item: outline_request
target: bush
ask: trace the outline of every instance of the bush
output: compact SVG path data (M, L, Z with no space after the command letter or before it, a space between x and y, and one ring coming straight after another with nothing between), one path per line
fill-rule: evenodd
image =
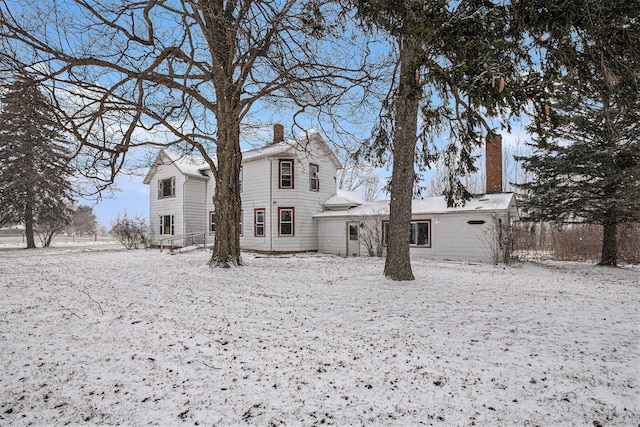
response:
M143 248L149 247L148 226L147 221L145 217L139 215L131 217L125 213L121 216L119 215L112 223L112 228L111 233L117 241L123 244L127 250Z

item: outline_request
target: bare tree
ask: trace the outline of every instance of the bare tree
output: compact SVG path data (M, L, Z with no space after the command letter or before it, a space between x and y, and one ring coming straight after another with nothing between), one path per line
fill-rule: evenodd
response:
M381 210L372 215L363 216L358 219L360 223L360 236L359 234L360 241L365 247L369 256L382 257L384 248L383 239L382 219L387 213Z
M240 254L239 233L240 212L239 173L242 157L240 146L240 126L253 109L262 109L268 101L290 99L292 109L302 112L307 109L332 106L352 92L366 96L362 84L368 76L367 66L358 59L367 55L369 48L352 49L348 36L332 44L332 36L346 33L341 26L326 17L340 15L337 4L324 0L311 2L254 0L149 0L135 2L113 0L5 0L0 3L0 35L3 48L0 58L5 65L18 68L28 66L40 73L40 78L51 90L69 129L83 145L79 151L85 167L109 182L122 169L130 148L144 144L180 147L186 151L197 151L209 165L215 181L214 203L217 216L217 231L210 266L243 265ZM350 59L341 63L339 57Z
M121 215L119 214L112 224L111 234L128 250L141 248L145 248L149 246L148 229L149 227L146 218L138 215L134 216L129 216L126 212Z
M533 174L525 170L522 166L522 161L517 159L531 153L531 148L519 139L517 139L514 144L503 144L502 168L503 172L502 179L503 180L502 187L506 192L522 192L513 184L530 182L533 178ZM432 174L427 183L424 195L427 197L435 197L444 195L446 191L446 183L447 169L441 160L437 162ZM473 194L483 194L486 190L486 168L480 167L477 171L461 177L461 181L465 187L467 191Z
M57 208L44 211L39 213L36 219L36 224L35 231L44 247L49 247L56 235L64 230L70 224L73 213L71 209L64 205L59 205Z
M369 164L360 163L352 161L346 164L343 168L339 170L337 179L338 181L338 188L344 190L357 192L361 194L362 198L366 201L375 201L380 199L383 194L383 189L381 180L375 167Z

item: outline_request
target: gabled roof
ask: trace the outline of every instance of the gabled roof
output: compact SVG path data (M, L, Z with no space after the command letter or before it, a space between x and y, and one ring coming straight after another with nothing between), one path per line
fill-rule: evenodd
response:
M315 143L321 149L322 149L338 169L343 167L335 154L327 144L316 129L301 132L297 138L275 143L269 144L259 148L243 151L243 163L270 157L277 157L287 155L295 156L296 151L304 152L310 143ZM184 154L165 149L162 149L159 153L143 182L149 185L158 165L167 164L174 164L183 174L191 176L203 178L203 172L208 171L210 169L207 163L199 156Z
M508 211L511 216L518 217L518 212L514 193L496 193L494 194L488 194L476 195L463 206L453 207L448 207L444 196L430 198L412 201L412 215L422 215L452 213L477 212L479 211L486 212ZM326 210L313 216L315 218L338 217L389 216L389 200L374 202L367 202L346 210Z
M208 170L208 166L202 157L180 153L170 150L164 149L160 151L153 164L143 181L144 184L149 184L156 170L159 165L168 165L172 164L184 175L201 178L205 178L200 171L203 170Z
M302 132L295 138L276 143L269 144L259 148L243 151L243 163L268 157L276 157L289 154L294 155L296 151L305 151L310 143L316 143L328 156L337 168L343 168L337 157L316 129L311 129Z

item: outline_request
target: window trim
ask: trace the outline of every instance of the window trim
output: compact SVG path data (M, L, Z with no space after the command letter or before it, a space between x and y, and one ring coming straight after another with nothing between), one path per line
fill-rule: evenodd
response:
M217 215L216 217L216 221L212 221L213 218L216 214L215 210L211 210L208 215L209 219L208 223L208 234L211 235L215 234L217 230ZM212 229L212 225L214 225L216 229Z
M254 211L254 237L265 237L266 233L266 209L264 208L255 208ZM262 234L258 234L258 212L262 212Z
M278 236L288 237L291 236L295 236L295 208L293 207L278 207ZM291 233L289 234L283 234L282 231L282 211L286 211L284 210L290 210L291 212Z
M167 178L161 179L158 180L158 199L162 199L175 197L176 195L176 180L175 176ZM171 180L170 194L168 195L164 195L164 182Z
M211 235L215 234L217 231L217 215L216 218L216 222L212 221L214 215L216 215L216 211L215 210L211 210L210 212L209 210L209 217L208 234ZM243 237L243 210L241 210L240 215L240 220L238 225L239 229L239 235ZM212 230L212 225L216 225L216 230Z
M319 168L319 165L314 163L310 163L309 166L309 190L315 192L319 192L320 190ZM314 190L312 187L312 182L316 181L316 187ZM312 176L312 168L315 168L315 177Z
M279 189L294 189L294 159L279 159L278 176L278 183ZM290 174L290 178L291 182L290 186L283 186L282 183L283 176L282 171L282 167L284 163L289 163L291 168Z
M175 219L174 215L169 214L161 215L163 214L159 215L159 235L162 236L171 236L175 235ZM169 220L170 233L166 234L164 233L165 229L165 220L164 222L165 217L171 218Z
M427 249L432 247L432 219L411 219L411 225L421 223L428 223L428 244L426 245L410 244L410 248L416 248ZM388 246L387 233L388 235L388 226L389 220L382 220L382 240L383 246Z

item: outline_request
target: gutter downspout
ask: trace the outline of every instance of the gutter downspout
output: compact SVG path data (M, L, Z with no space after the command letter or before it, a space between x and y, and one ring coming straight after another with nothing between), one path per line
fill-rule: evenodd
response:
M270 206L269 213L269 228L270 248L270 252L273 252L273 162L271 157L265 156L265 157L270 163L270 169L269 192L269 208Z
M187 217L186 190L186 186L188 179L189 181L189 176L185 174L185 180L183 183L182 203L183 209L183 226L182 235L184 236L189 233L186 232L187 226ZM186 246L186 238L183 238L182 247Z

